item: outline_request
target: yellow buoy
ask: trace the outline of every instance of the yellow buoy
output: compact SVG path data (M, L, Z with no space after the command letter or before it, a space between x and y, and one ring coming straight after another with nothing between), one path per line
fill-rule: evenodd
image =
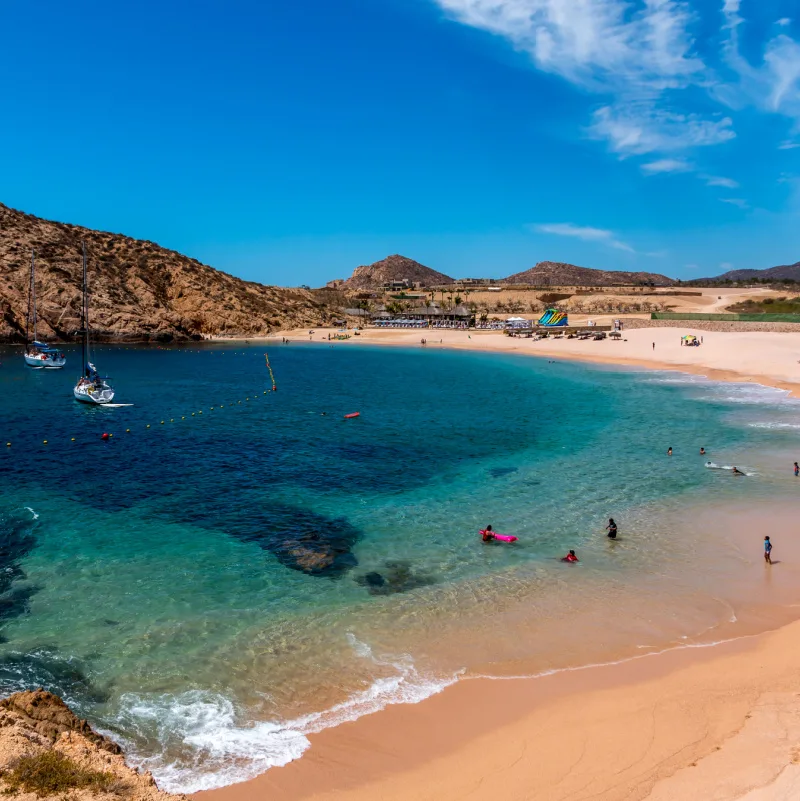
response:
M170 422L174 422L174 419L170 419Z
M147 424L146 427L148 429L151 427L150 424Z
M191 413L191 416L195 416L195 413Z
M186 419L185 416L182 416L181 419L184 420Z
M161 422L160 420L160 424L163 425L164 423L163 419Z
M113 434L109 434L109 438L113 437Z
M45 446L48 442L47 440L43 440L43 444L45 444Z
M126 433L130 433L130 429L126 429Z

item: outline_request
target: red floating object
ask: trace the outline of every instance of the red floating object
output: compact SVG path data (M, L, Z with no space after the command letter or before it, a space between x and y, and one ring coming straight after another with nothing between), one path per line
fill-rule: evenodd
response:
M109 435L108 433L104 433L101 435L101 439L103 440L107 440L109 439Z
M352 413L344 415L344 419L347 419L356 418L360 416L360 412L354 412L356 413Z

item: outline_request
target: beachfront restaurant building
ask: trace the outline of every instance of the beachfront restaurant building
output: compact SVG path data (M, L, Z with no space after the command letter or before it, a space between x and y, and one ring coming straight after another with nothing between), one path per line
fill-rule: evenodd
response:
M467 328L474 323L474 312L462 305L449 309L443 309L434 304L413 309L399 316L409 319L424 321L432 326L455 327Z
M373 324L382 327L433 327L466 329L474 324L474 312L462 305L449 309L442 309L437 305L433 304L390 315L384 311L380 311L372 315Z

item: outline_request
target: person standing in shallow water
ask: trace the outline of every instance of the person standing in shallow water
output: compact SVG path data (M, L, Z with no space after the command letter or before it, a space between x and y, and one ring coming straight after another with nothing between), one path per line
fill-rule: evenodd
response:
M798 462L794 462L793 469L795 478L796 477L800 477L800 465L798 465Z
M764 541L764 558L766 563L771 565L772 563L771 558L772 544L769 536L765 536Z
M610 518L607 526L606 527L607 533L608 538L613 539L617 539L617 525L612 517Z

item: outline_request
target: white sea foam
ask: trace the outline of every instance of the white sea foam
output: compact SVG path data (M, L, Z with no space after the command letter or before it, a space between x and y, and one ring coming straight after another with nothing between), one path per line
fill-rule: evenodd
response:
M748 426L752 428L783 430L800 430L800 423L777 422L767 421L760 421L748 423Z
M245 719L229 698L219 693L197 690L177 694L126 694L121 699L119 727L133 734L123 744L131 764L151 771L161 787L171 792L193 793L248 780L272 767L282 766L300 757L310 746L309 735L381 710L389 705L418 703L457 681L458 675L441 678L419 672L408 655L376 657L368 645L348 634L348 639L356 656L393 670L393 675L375 680L370 686L331 708L292 720L259 722ZM138 753L140 742L150 740L151 751L153 731L157 738L159 755L145 756Z
M39 519L39 514L34 511L31 507L23 507L32 514L32 519L34 520Z

